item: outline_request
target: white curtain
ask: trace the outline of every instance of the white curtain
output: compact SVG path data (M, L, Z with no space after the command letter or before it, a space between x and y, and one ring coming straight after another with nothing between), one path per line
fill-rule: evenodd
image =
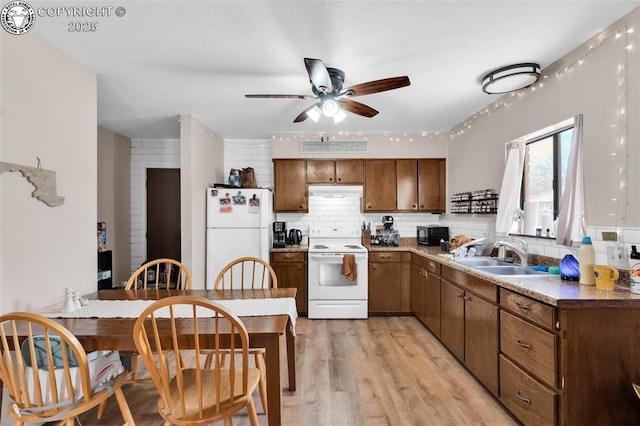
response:
M506 145L506 164L501 187L496 220L496 226L495 230L497 235L507 235L511 232L514 219L514 214L516 210L520 205L520 198L522 179L523 174L525 145L523 140L517 140L511 142Z
M587 234L584 223L584 192L583 171L582 148L583 116L579 115L574 118L574 131L569 155L565 185L563 193L560 202L556 243L557 244L569 247L578 247L583 236Z

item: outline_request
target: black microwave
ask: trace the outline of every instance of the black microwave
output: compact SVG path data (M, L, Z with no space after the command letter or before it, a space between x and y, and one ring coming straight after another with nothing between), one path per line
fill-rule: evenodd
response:
M436 246L440 245L440 240L449 241L449 227L433 226L417 226L417 243L419 244L431 246Z

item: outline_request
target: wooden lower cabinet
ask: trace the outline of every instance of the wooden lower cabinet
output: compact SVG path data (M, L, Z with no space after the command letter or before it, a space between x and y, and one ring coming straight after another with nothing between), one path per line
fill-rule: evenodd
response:
M369 298L368 303L368 309L370 314L411 314L410 295L410 254L406 252L394 251L370 251L369 256L368 281L369 287L368 294Z
M499 311L497 286L443 265L441 284L441 340L458 359L462 361L465 365L487 389L498 397L499 391L498 357L499 353Z
M500 400L521 422L527 425L552 425L556 423L557 419L557 394L540 383L503 355L500 355Z
M456 286L445 280L441 280L441 341L460 361L464 362L464 290Z
M307 254L304 252L272 252L270 263L276 274L278 281L278 287L283 288L297 288L296 299L297 310L299 315L307 315Z

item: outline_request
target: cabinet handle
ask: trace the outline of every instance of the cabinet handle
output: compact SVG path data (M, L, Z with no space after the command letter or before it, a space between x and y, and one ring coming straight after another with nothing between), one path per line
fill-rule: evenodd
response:
M458 294L460 293L456 294L456 297L459 298L464 298L464 294Z
M340 181L341 181L341 180L340 176L337 180Z
M467 301L471 301L471 297L469 296L464 296L463 299Z
M417 209L417 204L413 204L412 207L412 209L415 209L413 210Z
M524 343L519 339L516 340L517 345L528 350L532 349L530 348L532 347L528 344Z
M516 306L523 311L527 312L530 311L530 307L525 305L519 304L521 303L516 302Z
M372 269L376 269L377 265L376 264L372 264L374 265L371 265Z
M531 404L531 400L528 399L522 396L520 391L517 391L516 393L516 397L522 401L528 404Z
M330 177L329 180L330 182L333 181L333 178Z
M424 205L420 205L420 208L424 208Z

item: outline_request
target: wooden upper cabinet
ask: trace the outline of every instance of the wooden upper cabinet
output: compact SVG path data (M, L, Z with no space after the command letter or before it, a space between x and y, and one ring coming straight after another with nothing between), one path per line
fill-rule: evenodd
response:
M308 212L306 168L305 160L274 160L274 199L275 211L280 212Z
M361 184L364 182L364 161L359 159L352 160L335 160L335 169L336 183L343 184L354 184L358 183Z
M396 160L365 160L365 167L364 200L364 212L396 211Z
M418 211L418 182L417 178L418 174L418 160L412 159L396 160L397 176L396 184L397 188L397 202L396 209L400 211Z
M307 168L307 183L335 183L335 160L306 160Z
M354 160L307 160L307 182L311 184L316 183L358 184L362 184L364 180L364 161L359 159Z
M421 211L436 213L443 213L446 209L446 159L421 159L417 161L418 203L418 210Z

